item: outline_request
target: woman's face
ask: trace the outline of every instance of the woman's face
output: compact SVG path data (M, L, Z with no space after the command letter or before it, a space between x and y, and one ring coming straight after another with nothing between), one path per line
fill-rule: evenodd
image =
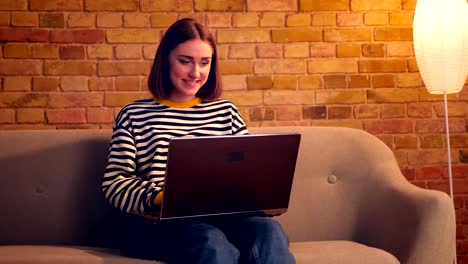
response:
M194 39L181 43L172 50L169 55L169 73L173 88L168 99L175 102L184 102L194 100L198 91L206 82L208 78L211 66L211 62L213 51L209 43L198 39Z

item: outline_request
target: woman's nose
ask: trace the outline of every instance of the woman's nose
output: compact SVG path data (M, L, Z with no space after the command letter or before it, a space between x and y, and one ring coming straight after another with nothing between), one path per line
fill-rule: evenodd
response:
M191 69L189 73L189 76L193 78L198 78L200 74L200 70L199 66L195 64Z

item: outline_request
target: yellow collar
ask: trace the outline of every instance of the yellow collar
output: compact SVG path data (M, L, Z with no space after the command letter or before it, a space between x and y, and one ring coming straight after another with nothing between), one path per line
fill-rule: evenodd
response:
M189 108L194 106L198 104L203 100L197 96L196 98L190 101L182 102L175 102L170 100L164 99L155 99L157 102L163 105L173 108Z

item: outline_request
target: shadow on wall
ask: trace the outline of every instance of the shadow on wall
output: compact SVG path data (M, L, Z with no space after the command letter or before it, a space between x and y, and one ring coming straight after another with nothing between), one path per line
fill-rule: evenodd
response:
M0 206L2 213L0 220L0 245L42 244L96 246L115 248L121 241L122 236L117 232L122 220L121 213L107 204L100 187L105 165L107 161L107 151L110 140L92 140L86 139L75 143L61 144L52 147L38 148L33 151L24 151L25 147L20 146L5 157L0 155L1 180L0 189ZM29 140L22 142L27 144Z

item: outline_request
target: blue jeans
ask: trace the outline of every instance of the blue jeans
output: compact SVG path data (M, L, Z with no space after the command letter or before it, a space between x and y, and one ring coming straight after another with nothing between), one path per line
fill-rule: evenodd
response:
M295 263L294 257L289 251L289 241L280 224L271 218L259 216L223 218L212 221L174 221L155 224L140 218L132 218L128 228L126 252L131 257L164 261L170 264L187 263L202 263L206 264L215 263L227 264L236 263L246 263L284 264Z

